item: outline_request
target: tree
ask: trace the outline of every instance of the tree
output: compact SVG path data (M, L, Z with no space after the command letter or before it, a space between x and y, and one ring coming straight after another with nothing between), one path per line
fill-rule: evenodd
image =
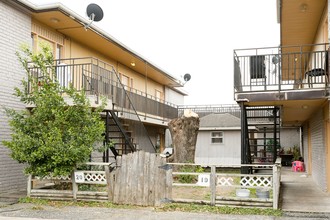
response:
M84 91L77 91L71 84L69 88L62 87L56 79L53 56L49 47L43 45L41 53L34 54L26 47L22 49L22 53L16 53L28 76L28 81L22 79L22 88L15 88L15 96L19 97L22 102L34 106L31 110L27 110L17 111L13 109L5 108L6 114L10 118L9 123L13 132L11 141L3 141L4 145L11 150L11 157L21 163L26 164L25 173L40 176L51 175L56 176L63 175L67 175L72 172L77 164L87 162L95 146L103 140L104 124L100 116L104 104L100 107L96 109L92 109ZM29 68L31 65L39 70L42 77L34 77ZM63 96L64 94L72 100L73 104L69 106L65 101Z
M179 118L173 119L168 124L171 135L174 148L174 153L172 158L175 163L188 163L186 162L194 163L196 144L199 127L199 116L195 113L191 111L185 111L183 115Z

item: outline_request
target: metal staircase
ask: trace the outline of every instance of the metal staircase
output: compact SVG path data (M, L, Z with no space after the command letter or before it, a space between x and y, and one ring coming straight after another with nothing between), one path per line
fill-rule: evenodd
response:
M102 85L111 93L113 108L114 109L105 111L105 127L106 127L104 144L109 146L110 142L113 146L107 149L103 156L103 162L109 162L109 157L113 156L115 158L118 156L139 150L142 150L150 152L156 152L156 148L152 142L147 130L141 120L139 115L136 110L129 94L126 90L125 87L121 82L117 73L114 68L108 73L113 75L113 81L109 84ZM106 72L103 68L98 72ZM110 148L112 155L108 152Z
M126 124L122 123L122 120L116 115L119 113L113 110L108 110L106 111L105 112L105 139L104 144L108 146L111 145L111 147L106 150L103 155L103 161L105 162L109 162L109 156L110 158L109 150L110 150L116 160L116 157L125 154L136 151L136 144L133 143L133 139L131 133L131 131L128 131L129 126Z
M267 164L273 164L276 160L278 154L278 150L280 141L280 108L276 106L251 107L243 105L241 114L242 134L242 149L241 160L242 164L250 164L254 163Z

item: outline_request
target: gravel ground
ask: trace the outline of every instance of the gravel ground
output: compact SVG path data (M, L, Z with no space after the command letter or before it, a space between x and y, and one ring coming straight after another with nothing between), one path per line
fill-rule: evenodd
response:
M243 220L248 220L252 219L257 220L291 220L296 219L315 220L330 219L329 216L316 215L298 214L291 213L290 216L283 217L263 216L251 216L231 215L227 215L207 213L199 213L177 212L178 211L168 212L157 211L153 208L121 209L107 208L85 207L68 206L66 207L58 207L30 204L17 203L19 204L0 206L0 220L6 219L11 220L15 219L20 220L27 219L31 220L40 219L70 219L74 220L76 219L83 220L108 219L129 220L133 219L138 220L180 220L198 220L202 219L219 220L232 220L236 219Z

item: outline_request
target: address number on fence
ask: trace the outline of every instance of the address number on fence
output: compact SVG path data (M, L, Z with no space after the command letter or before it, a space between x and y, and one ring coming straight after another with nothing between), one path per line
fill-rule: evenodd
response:
M76 183L84 183L85 179L84 174L83 172L74 172L75 180Z
M202 186L210 186L210 175L208 174L202 174L198 175L198 180L197 185Z

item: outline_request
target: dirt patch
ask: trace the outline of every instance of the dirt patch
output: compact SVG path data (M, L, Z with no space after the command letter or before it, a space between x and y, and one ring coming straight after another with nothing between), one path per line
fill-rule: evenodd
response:
M173 186L172 191L172 195L173 199L185 199L204 200L210 200L211 191L210 187L194 186ZM217 187L216 191L216 195L219 196L234 196L235 194L235 188L233 187L223 186L221 187Z

